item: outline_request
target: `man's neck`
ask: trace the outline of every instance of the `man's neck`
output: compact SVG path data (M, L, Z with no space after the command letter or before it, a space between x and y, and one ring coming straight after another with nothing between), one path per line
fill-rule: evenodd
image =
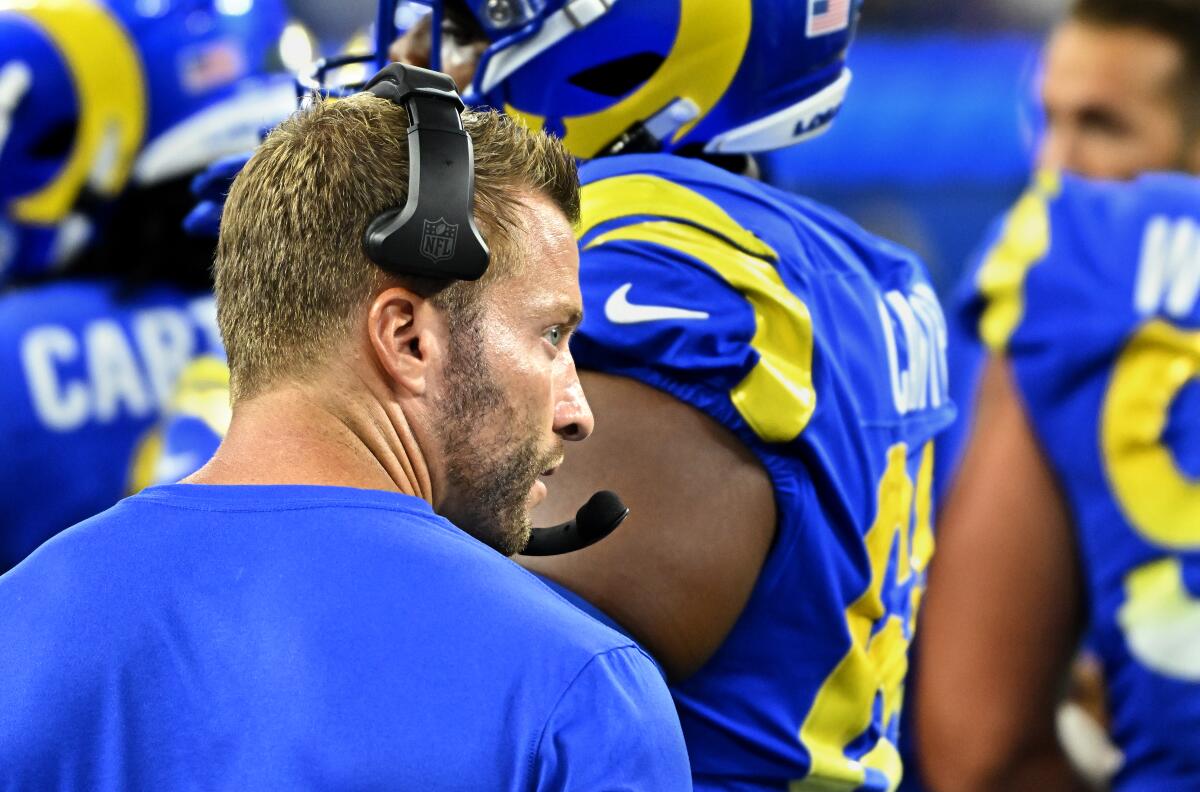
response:
M206 484L293 484L339 486L400 492L433 502L432 482L419 445L402 411L393 404L390 409L369 398L354 399L343 391L312 385L287 384L235 404L229 431L212 459L183 483Z

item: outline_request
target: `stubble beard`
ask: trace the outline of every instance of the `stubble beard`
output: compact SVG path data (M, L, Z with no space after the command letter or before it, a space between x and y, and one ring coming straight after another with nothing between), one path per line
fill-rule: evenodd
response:
M521 551L527 545L531 531L528 501L530 490L539 475L559 460L561 449L540 450L537 427L528 419L522 419L495 380L484 355L481 333L469 331L457 333L451 345L447 377L449 396L440 416L450 497L439 511L460 529L507 556Z

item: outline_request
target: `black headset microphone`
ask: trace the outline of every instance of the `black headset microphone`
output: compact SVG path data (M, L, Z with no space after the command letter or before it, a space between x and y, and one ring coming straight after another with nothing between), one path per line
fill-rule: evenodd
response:
M404 108L410 117L407 138L409 157L408 192L405 207L385 210L369 223L363 245L367 256L384 270L395 275L476 281L486 272L490 252L473 218L474 172L472 141L462 124L463 103L449 75L392 62L366 83L364 90ZM550 527L533 529L523 555L544 556L573 552L596 543L615 530L630 512L614 493L602 490L591 497L577 512L575 519Z
M629 514L629 510L615 493L605 490L596 493L578 510L574 519L554 526L532 529L529 542L521 554L531 556L549 556L575 551L596 543L614 531Z

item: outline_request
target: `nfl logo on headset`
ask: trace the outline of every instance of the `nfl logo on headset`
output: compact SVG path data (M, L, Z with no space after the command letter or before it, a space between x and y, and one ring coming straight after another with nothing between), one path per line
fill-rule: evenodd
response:
M440 261L453 257L455 250L455 246L459 225L447 223L443 217L436 220L425 220L423 226L423 234L421 242L421 254L432 261Z
M808 0L809 12L807 27L807 37L812 38L845 30L849 26L851 10L851 0Z

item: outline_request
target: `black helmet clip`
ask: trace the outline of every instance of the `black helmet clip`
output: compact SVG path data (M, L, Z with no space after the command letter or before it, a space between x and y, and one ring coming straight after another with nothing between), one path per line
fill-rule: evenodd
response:
M442 73L392 62L367 83L364 90L405 108L409 116L408 136L409 170L407 201L404 207L385 210L368 224L364 243L367 256L384 270L397 275L474 281L483 275L489 263L489 250L473 218L474 184L473 144L460 118L464 105L450 77Z

